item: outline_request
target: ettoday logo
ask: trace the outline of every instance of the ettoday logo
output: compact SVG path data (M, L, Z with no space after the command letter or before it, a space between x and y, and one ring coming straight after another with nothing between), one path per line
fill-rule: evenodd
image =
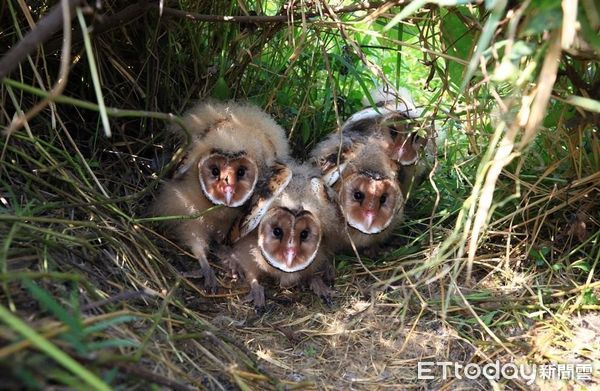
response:
M464 364L444 361L445 362L418 362L418 367L417 378L420 380L431 380L436 378L436 368L441 368L441 378L445 380L449 378L464 379L474 380L483 377L487 379L498 381L502 379L510 380L515 379L519 379L524 381L529 385L533 384L536 378L547 380L551 379L572 380L589 380L593 371L592 364L560 364L556 363L537 365L528 364L504 363L497 361L491 362L483 365L475 363Z

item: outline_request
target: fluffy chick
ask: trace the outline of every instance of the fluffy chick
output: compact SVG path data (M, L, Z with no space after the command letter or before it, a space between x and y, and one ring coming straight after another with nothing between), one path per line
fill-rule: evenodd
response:
M377 107L364 109L351 116L343 125L341 133L331 135L317 145L311 154L312 160L320 169L325 181L335 189L339 203L348 226L348 235L341 235L340 241L342 249L349 249L352 241L358 248L370 248L384 241L401 221L405 200L414 170L406 167L416 164L421 146L421 140L407 128L406 121L421 113L415 107L409 94L405 91L401 94L387 94L377 89L372 95Z
M193 141L187 152L185 160L172 179L163 184L157 197L152 206L152 213L157 216L188 216L187 219L170 221L168 225L176 239L190 248L193 254L199 261L205 288L212 292L216 291L217 283L215 275L207 260L207 249L212 241L222 242L235 219L241 215L241 206L252 196L259 181L270 184L262 193L271 192L273 196L284 188L292 174L285 166L278 163L278 159L284 158L290 153L284 131L268 114L251 104L208 102L197 105L183 116L185 127L191 133Z
M309 165L289 164L293 174L290 183L280 195L275 198L267 208L255 207L240 221L240 225L253 221L246 236L233 238L235 242L232 247L223 249L220 253L223 260L236 272L243 276L250 286L249 298L259 310L265 306L264 287L260 284L263 279L269 277L278 282L281 287L288 288L307 281L314 293L321 297L329 304L331 297L331 290L323 283L323 274L331 273L332 269L331 263L333 232L338 229L341 222L338 208L329 189L321 179L319 171Z
M336 250L349 250L353 242L358 249L369 248L385 240L392 233L393 229L401 221L404 204L404 198L398 183L398 164L388 157L382 140L377 137L368 138L363 142L358 142L347 137L346 141L352 146L347 151L341 166L334 166L329 168L331 175L327 175L327 169L323 170L326 178L333 187L343 216L348 226L347 233L345 229L338 229L335 233L337 237L336 244ZM313 153L314 158L318 160L319 145Z

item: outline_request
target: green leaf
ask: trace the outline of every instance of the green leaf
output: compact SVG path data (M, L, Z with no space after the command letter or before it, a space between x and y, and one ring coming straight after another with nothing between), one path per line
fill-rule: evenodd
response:
M530 252L530 256L535 260L539 260L546 261L547 256L550 252L550 248L547 246L543 246L538 249L532 249Z
M591 270L591 266L589 262L587 260L581 259L580 259L570 265L570 268L573 269L578 269L583 271L587 273Z
M362 89L365 96L370 100L370 93L369 89L365 83L362 75L353 64L349 63L343 56L338 55L334 53L331 53L332 58L333 58L337 61L341 62L358 82ZM370 103L374 105L374 101Z
M70 371L96 390L109 391L109 387L93 373L88 370L38 333L23 321L0 304L0 319L10 327L31 342L31 344L39 349Z
M88 29L86 25L83 13L80 7L76 8L77 17L79 21L82 32L86 53L94 88L96 94L100 116L106 137L111 137L112 134L102 91L100 79L92 45Z
M527 36L536 35L546 31L554 29L561 26L563 17L562 13L561 2L560 0L548 0L539 2L539 4L535 4L535 9L533 6L530 8L532 16L527 23L525 29L521 32L521 36Z
M35 379L35 375L31 371L26 368L22 367L18 367L14 369L15 376L22 382L22 386L28 389L33 390L39 390L43 388L41 384ZM44 357L41 354L40 357Z
M212 92L212 97L216 98L220 100L226 100L230 98L230 91L228 86L224 78L223 77L219 77L219 78L215 84L215 85Z
M598 53L600 50L600 35L597 31L593 29L588 19L587 15L584 14L584 16L578 19L580 23L581 27L582 34L587 42L595 48Z
M491 311L480 316L481 320L488 326L490 326L492 323L494 315L498 312L496 311Z
M533 54L535 48L535 44L526 42L521 40L515 42L512 48L509 59L513 62L518 63L521 59L521 58L529 56Z
M489 16L484 26L478 41L475 52L472 57L467 68L466 73L461 85L460 89L461 93L466 87L473 75L482 58L482 54L488 47L495 33L497 27L504 14L504 7L507 3L505 2L497 4Z
M70 332L78 337L77 339L81 340L80 336L83 336L83 329L80 320L73 316L64 308L47 292L29 279L24 279L23 284L31 294L40 304L44 308L70 328Z
M102 377L102 380L109 385L114 382L119 372L117 367L114 367L104 373Z
M415 13L426 4L429 3L436 4L442 7L455 7L460 5L469 4L473 2L472 0L429 0L431 1L423 0L414 0L409 3L384 27L383 31L388 31L403 20ZM504 2L507 0L493 0L496 2Z
M314 346L312 345L308 345L304 350L304 355L308 357L315 357L317 352Z
M596 305L600 303L600 301L595 295L593 290L591 289L587 289L583 291L582 300L582 304L585 305Z
M126 339L120 339L110 339L102 341L89 343L87 345L89 351L93 351L100 350L105 348L118 347L139 347L140 343L132 340Z
M301 124L301 133L302 139L305 144L309 141L311 134L311 126L309 126L306 120L303 120Z
M474 32L470 30L457 14L459 13L465 16L470 16L469 10L464 7L458 7L452 12L448 12L441 21L442 38L447 48L447 53L455 57L468 61L471 56L472 49L474 46L475 36ZM445 59L447 66L450 84L457 90L461 84L466 66L449 59Z
M279 105L284 106L286 107L290 105L290 99L289 95L286 92L282 91L278 91L276 95L276 100Z
M416 253L422 249L423 248L419 245L420 246L406 246L400 247L397 249L393 251L388 254L386 254L385 259L396 259L396 258Z
M72 374L58 367L54 367L46 371L48 378L53 380L54 382L58 382L68 386L69 389L85 391L88 387L80 382L82 381Z
M428 0L414 0L409 3L384 27L383 31L388 31L403 20L410 16L426 4Z
M346 260L340 260L337 262L336 269L336 270L340 271L344 271L348 269L351 263Z
M138 319L138 317L129 315L123 315L107 320L98 322L83 329L83 335L89 335L98 332L102 331L112 326L128 322L133 321Z
M573 106L565 105L564 103L556 101L551 101L548 107L546 115L543 121L543 126L547 128L551 128L556 127L560 120L561 120L561 115L564 122L574 117L576 111Z

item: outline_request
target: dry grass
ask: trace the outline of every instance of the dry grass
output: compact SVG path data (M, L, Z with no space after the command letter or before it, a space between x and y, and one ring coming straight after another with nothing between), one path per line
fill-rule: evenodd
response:
M405 16L404 22L383 30L404 7L394 3L374 3L368 8L354 4L296 4L295 24L247 20L239 23L182 19L171 7L206 15L245 15L244 9L260 9L259 2L166 2L167 11L159 19L157 7L140 1L126 18L114 18L133 9L111 0L95 19L87 13L84 20L95 25L90 47L86 49L76 16L69 56L61 56L62 33L55 34L0 85L0 125L7 133L0 141L0 376L3 388L148 388L152 386L180 389L591 389L600 385L597 365L590 381L537 381L533 387L520 380L443 380L439 371L431 381L416 379L418 361L566 363L600 363L600 265L600 149L598 141L599 62L597 43L586 36L585 23L597 31L592 2L581 1L578 20L587 13L581 33L542 18L556 15L553 1L540 8L512 4L506 9L486 10L483 3L468 7L427 7ZM146 209L159 183L177 162L181 145L166 128L179 121L174 114L205 96L251 100L266 108L288 131L295 155L303 159L313 145L357 109L365 89L384 80L409 87L426 111L424 127L434 119L439 138L435 174L409 199L405 223L377 259L336 256L335 306L328 308L308 291L268 288L268 312L259 316L244 302L245 288L218 268L222 288L217 295L205 295L194 276L197 266L190 253L162 235L159 224L146 217ZM42 1L28 9L18 0L0 4L0 48L16 45L31 19L36 21L52 5ZM474 77L460 94L462 76L478 42L486 62L473 65ZM283 3L264 2L262 12L284 16ZM69 60L67 85L56 85L64 58ZM98 104L92 74L97 73L106 109ZM30 113L28 120L16 126L15 113ZM88 55L94 53L97 70L90 70ZM100 120L102 111L110 118L108 127ZM548 38L561 35L560 46Z

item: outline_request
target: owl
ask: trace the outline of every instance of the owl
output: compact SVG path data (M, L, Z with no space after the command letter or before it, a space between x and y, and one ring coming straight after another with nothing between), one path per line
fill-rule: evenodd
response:
M368 248L383 242L401 221L406 197L414 170L410 167L417 162L422 146L422 139L410 130L410 120L421 113L415 106L410 95L385 93L379 88L372 93L372 100L376 103L376 107L364 109L351 116L343 125L340 133L332 134L317 145L311 153L311 160L320 170L325 182L335 190L341 210L349 228L347 236L340 231L341 236L338 242L342 249L349 249L352 242L359 248Z
M173 179L163 183L151 209L154 216L184 216L167 224L174 238L189 248L200 264L200 270L204 280L204 287L210 292L215 292L217 287L216 275L206 259L210 243L223 241L232 224L242 213L242 207L258 190L265 201L282 191L291 178L291 171L279 160L287 158L289 151L284 130L267 114L257 107L249 104L235 103L205 102L193 108L183 116L183 122L192 139L185 160L177 170Z
M331 291L324 283L323 278L332 279L333 266L331 265L333 232L338 229L342 222L338 207L330 190L321 179L319 171L310 165L289 162L287 167L292 169L292 179L285 189L266 207L258 201L232 230L230 236L233 244L220 252L224 262L245 279L250 286L249 300L253 302L257 309L265 308L264 290L261 281L269 277L278 282L281 287L287 288L306 282L315 293L327 302L331 301Z

